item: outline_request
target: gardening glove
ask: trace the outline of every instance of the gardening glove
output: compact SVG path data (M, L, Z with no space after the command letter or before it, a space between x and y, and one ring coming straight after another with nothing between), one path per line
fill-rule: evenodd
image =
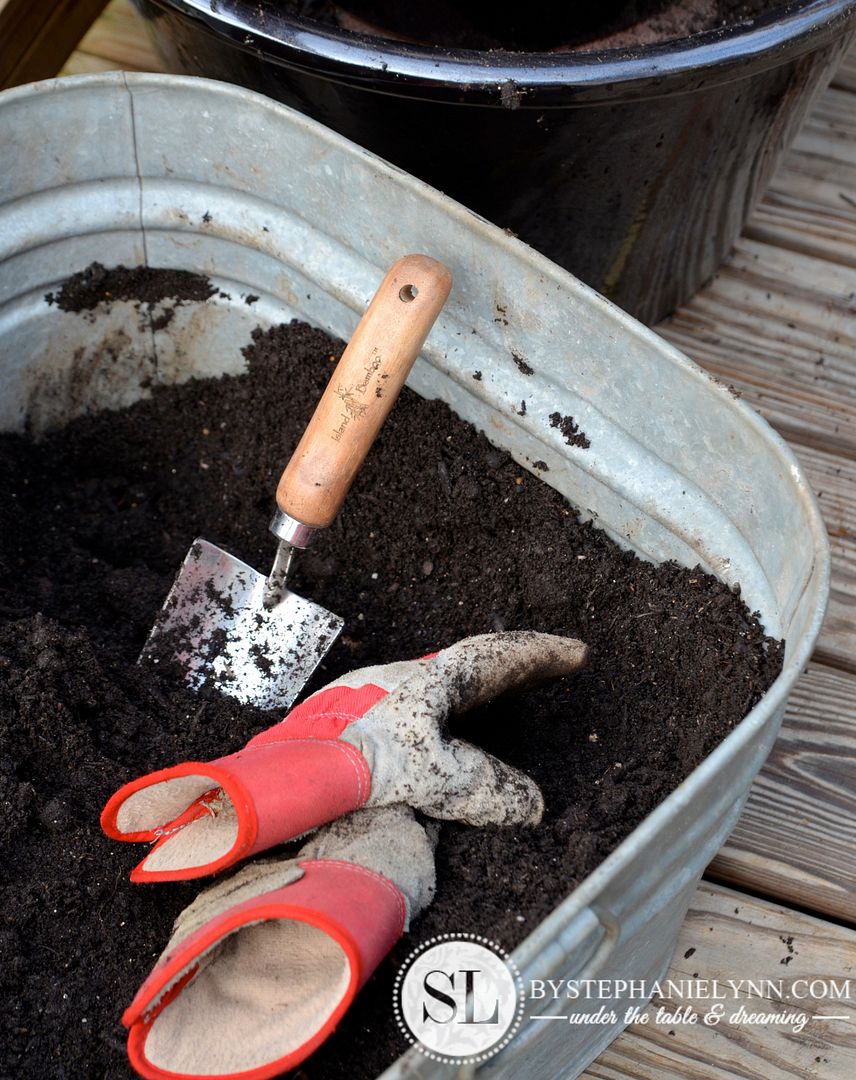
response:
M399 805L357 812L317 832L294 859L257 861L202 893L177 919L168 945L124 1015L131 1064L142 1076L159 1080L236 1077L246 1080L274 1077L300 1063L320 1045L334 1029L354 997L417 914L429 904L434 895L434 838L430 838L408 807Z
M313 695L280 722L251 740L243 750L208 763L189 762L148 774L124 786L109 801L102 814L102 826L109 837L131 841L156 841L151 850L130 876L135 881L190 879L219 871L244 858L301 835L358 807L404 803L437 818L459 820L472 825L539 823L543 810L542 796L534 781L467 742L446 737L447 716L482 704L511 687L520 688L577 670L585 663L586 647L577 640L522 630L471 637L423 659L364 668L347 675Z

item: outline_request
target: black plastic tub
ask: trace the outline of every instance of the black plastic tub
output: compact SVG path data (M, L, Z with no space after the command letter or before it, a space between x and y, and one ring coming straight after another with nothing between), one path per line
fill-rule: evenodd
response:
M285 15L263 0L136 0L171 71L223 79L253 88L301 110L421 178L515 233L644 321L655 322L691 295L725 257L778 159L856 32L856 0L797 0L753 22L660 45L585 53L528 53L457 51L377 39Z

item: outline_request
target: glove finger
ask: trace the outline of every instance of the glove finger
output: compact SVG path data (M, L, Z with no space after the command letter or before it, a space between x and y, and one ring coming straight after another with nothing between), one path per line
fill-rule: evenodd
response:
M538 823L543 813L543 798L532 780L470 744L443 738L444 721L450 712L463 711L483 703L509 689L528 686L578 670L586 661L587 647L578 640L523 630L468 638L442 651L365 715L342 733L341 739L357 747L372 771L371 807L403 802L439 817L460 819L474 825L489 824Z
M465 639L441 651L434 660L427 679L442 685L446 690L448 712L461 712L474 708L513 688L520 689L569 674L582 668L586 664L588 649L584 643L576 639L532 631L509 631L475 636Z
M418 788L418 802L410 801L426 814L444 820L457 820L473 826L498 825L536 825L541 821L544 810L544 800L538 785L527 775L478 748L461 740L450 740L441 745L428 776L424 777Z
M513 688L521 689L580 670L587 661L588 647L579 640L530 631L519 631L480 635L465 639L441 651L430 660L422 661L414 674L392 691L361 718L342 731L340 738L361 749L375 778L383 741L390 739L403 745L432 739L450 713L460 713L476 707Z

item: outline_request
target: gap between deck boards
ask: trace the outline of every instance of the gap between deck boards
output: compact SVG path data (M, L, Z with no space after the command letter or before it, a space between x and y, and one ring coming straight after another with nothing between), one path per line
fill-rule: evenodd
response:
M677 984L672 993L664 982L664 994L644 1010L648 1022L632 1024L584 1073L581 1080L803 1080L851 1080L856 1074L856 932L720 886L703 883L693 898L667 978ZM800 1033L785 1024L752 1024L731 1019L741 1006L749 1013L804 1013L808 1021ZM810 989L801 980L816 980L817 998L800 996ZM715 1024L704 1023L720 1005L724 1018ZM686 1005L698 1019L694 1024L681 1019ZM657 1023L658 1009L677 1018ZM820 997L821 983L826 994L845 992L843 997ZM822 1019L831 1015L847 1017L842 1020ZM760 985L748 987L746 979Z
M852 83L845 91L839 82L823 95L776 175L727 263L689 303L658 328L670 341L739 393L786 438L804 468L819 502L830 537L832 568L830 603L813 662L792 693L780 737L753 787L739 824L709 869L719 879L856 924L856 363L856 95L856 50L841 70Z

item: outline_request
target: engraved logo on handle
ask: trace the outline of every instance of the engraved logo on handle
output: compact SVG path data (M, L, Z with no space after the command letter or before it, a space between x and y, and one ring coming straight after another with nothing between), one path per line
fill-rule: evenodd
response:
M334 393L341 399L344 411L339 414L339 426L332 431L331 438L335 441L340 442L349 424L362 418L368 409L368 404L358 400L358 396L365 396L375 374L382 365L383 359L376 346L372 350L368 363L363 366L364 375L361 380L353 386L347 387L339 386Z

